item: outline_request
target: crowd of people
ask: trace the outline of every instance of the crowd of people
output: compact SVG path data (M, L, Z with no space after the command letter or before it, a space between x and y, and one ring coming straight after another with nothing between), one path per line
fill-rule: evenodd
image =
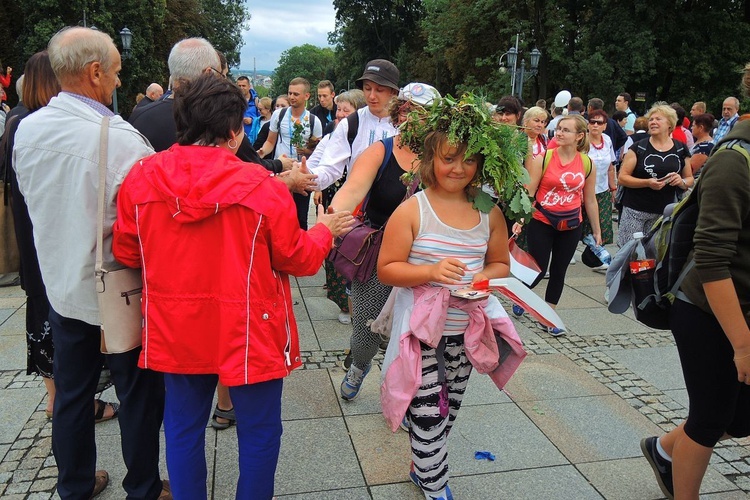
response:
M567 92L527 108L513 95L468 111L476 126L457 130L444 126L453 108L436 87L416 81L402 87L398 67L383 58L368 62L354 89L336 94L332 82L292 78L286 95L259 98L247 76L231 81L225 58L204 38L186 38L170 49L168 90L151 83L126 122L108 108L119 82L120 56L108 34L76 26L62 30L25 65L20 104L7 114L1 159L11 199L21 263L20 280L27 297L28 372L44 377L57 473L60 498L92 498L108 487L108 473L96 468L95 422L118 418L127 473L121 485L129 499L206 498L205 427L237 427L240 473L236 498L272 499L282 430L281 401L283 378L302 364L288 276L315 275L325 263L327 296L340 308L339 321L352 327L339 395L350 404L357 398L379 349L386 350L381 401L389 427L409 432L412 462L409 476L427 499L452 499L446 444L472 370L489 374L500 390L526 355L510 318L494 295L473 301L452 294L476 282L510 275L509 238L515 238L542 269L530 287L548 278L544 299L554 309L562 298L567 270L581 241L599 256L604 245L623 245L638 232L647 232L666 207L696 188L701 208L695 242L695 269L684 282L688 301L675 302L673 328L690 398L688 421L665 436L645 438L641 447L667 497L696 499L713 447L721 438L750 436L750 301L750 172L744 159L711 153L716 146L734 140L750 141L750 126L739 117L739 100L727 97L718 121L697 101L688 115L680 104L655 103L642 118L633 111L629 93L618 94L610 117L601 98L582 99ZM102 354L96 266L99 166L103 165L103 261L107 269L141 269L142 345L120 353ZM534 208L529 218L510 219L498 187L486 182L487 157L474 147L490 131L508 127L529 146L511 161L525 169L525 188ZM376 265L366 278L349 280L326 258L337 237L345 235L357 221L383 234ZM103 365L107 365L120 403L95 399ZM169 481L159 474L159 429L164 426ZM401 136L406 126L423 134L417 147ZM476 203L480 190L492 196L490 208ZM391 326L385 338L371 326L384 321ZM540 326L552 337L566 334L564 328ZM590 266L604 272L608 264L600 259ZM315 224L308 228L310 207L315 207ZM313 91L319 104L307 109ZM526 313L514 304L513 315Z

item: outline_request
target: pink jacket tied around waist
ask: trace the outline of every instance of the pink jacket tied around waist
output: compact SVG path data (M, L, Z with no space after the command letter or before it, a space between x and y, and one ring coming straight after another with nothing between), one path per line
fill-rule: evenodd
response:
M395 288L393 293L398 294L394 302L392 337L384 365L385 373L381 387L381 403L383 413L393 432L397 430L410 404L421 384L422 367L420 341L435 349L441 339L449 306L468 313L469 323L464 335L465 352L473 367L479 372L490 376L498 388L502 389L526 356L522 343L513 325L495 296L480 300L467 300L451 296L448 288L437 286L423 285L411 289ZM389 314L392 312L384 310L381 314Z

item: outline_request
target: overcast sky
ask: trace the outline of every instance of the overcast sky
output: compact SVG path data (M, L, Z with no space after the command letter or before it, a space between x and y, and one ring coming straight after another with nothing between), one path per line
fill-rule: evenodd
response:
M247 0L248 9L251 15L249 31L243 31L244 45L241 49L240 69L253 70L253 56L258 70L275 70L282 52L292 47L307 43L320 47L328 46L328 33L335 29L335 13L332 0Z

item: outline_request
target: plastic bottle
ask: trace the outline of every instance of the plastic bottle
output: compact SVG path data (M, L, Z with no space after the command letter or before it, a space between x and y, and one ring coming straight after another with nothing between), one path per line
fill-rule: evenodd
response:
M630 268L632 288L635 298L635 305L639 304L648 296L655 293L653 277L655 271L656 263L655 259L648 258L643 243L644 234L641 232L636 232L632 235L636 243L635 249L629 263Z
M592 251L602 263L608 266L611 262L611 256L603 245L597 245L592 234L587 234L583 239L583 241Z

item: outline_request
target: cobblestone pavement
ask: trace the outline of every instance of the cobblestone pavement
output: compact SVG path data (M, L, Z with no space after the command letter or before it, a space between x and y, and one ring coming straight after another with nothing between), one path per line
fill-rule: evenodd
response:
M525 346L530 356L561 353L664 431L669 431L685 418L687 411L683 405L629 369L611 356L612 348L624 350L675 346L670 332L658 331L635 333L604 333L600 335L579 335L572 331L558 338L535 336L527 340ZM55 498L56 464L51 452L51 421L46 418L44 411L45 400L41 399L37 408L23 425L12 444L0 445L0 496L4 499L44 499ZM713 467L746 494L750 493L750 439L724 441L716 448L711 461ZM27 375L21 370L1 370L0 375L0 389L4 395L17 391L33 389L43 391L43 383L39 377ZM302 351L305 369L333 368L345 358L344 350ZM525 315L519 321L520 325L536 330L536 323ZM382 362L382 353L375 359Z

